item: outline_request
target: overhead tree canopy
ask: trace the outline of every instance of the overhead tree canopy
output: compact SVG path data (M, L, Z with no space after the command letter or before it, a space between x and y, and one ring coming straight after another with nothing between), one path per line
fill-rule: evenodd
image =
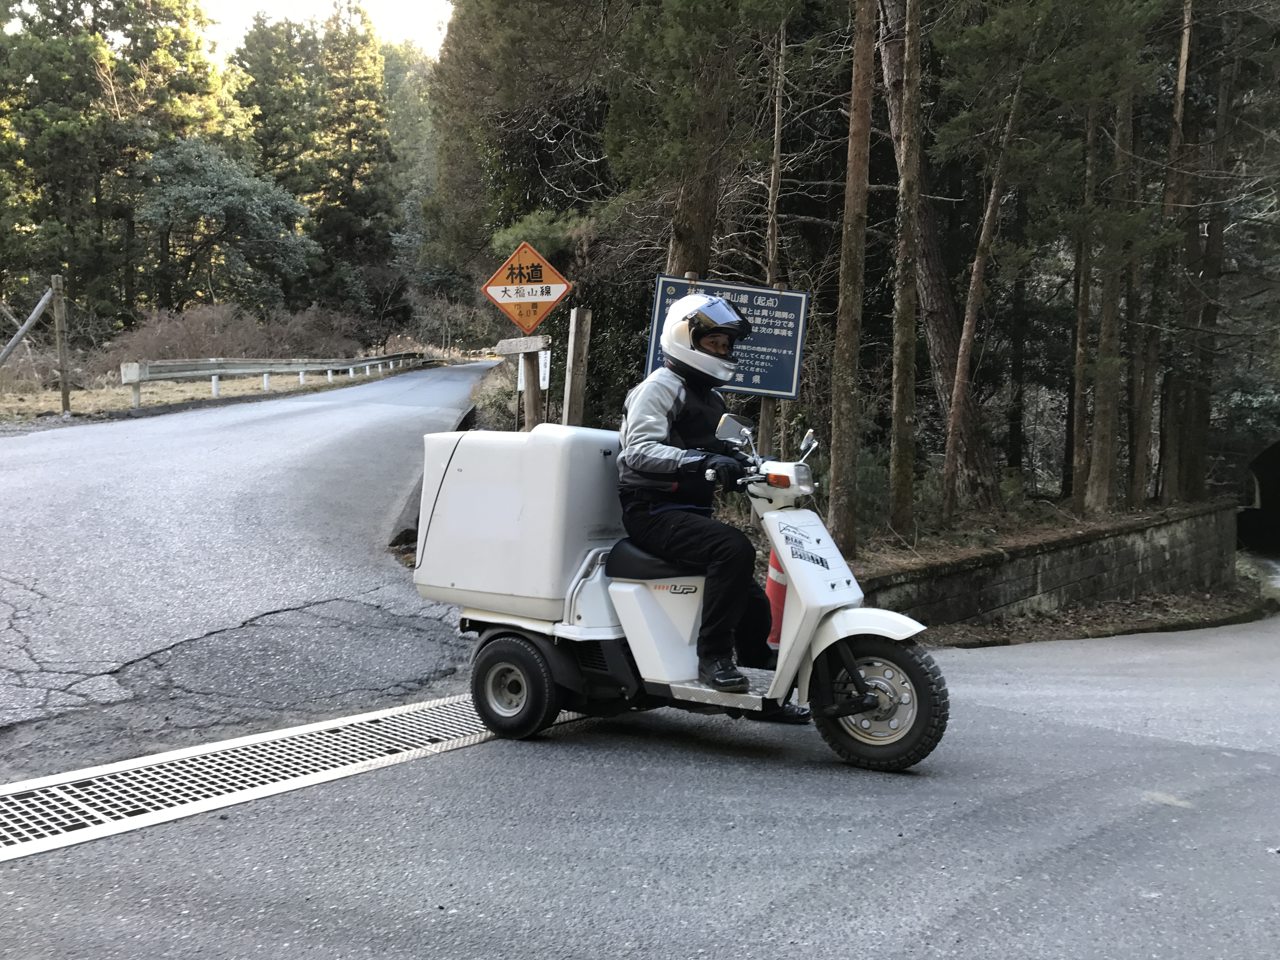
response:
M851 4L832 0L528 0L516 15L500 0L458 0L438 64L410 45L384 46L358 3L340 0L323 24L258 18L224 67L207 54L195 0L5 1L0 47L0 296L14 296L52 272L67 274L78 308L101 329L123 330L155 306L234 301L264 317L278 308L342 311L366 346L404 329L451 343L500 337L502 321L475 307L479 283L519 239L533 239L576 283L572 302L592 307L594 346L587 416L608 425L641 365L655 273L689 271L746 283L780 282L813 294L799 401L780 410L778 438L784 446L807 427L856 433L856 443L834 445L844 526L882 523L888 514L890 436L899 438L895 509L901 527L933 524L946 497L981 509L1076 492L1075 507L1097 511L1205 496L1229 483L1280 427L1277 235L1277 0L1125 0L1084 6L1064 0L921 3L918 171L904 136L906 0L881 0L872 89L849 101L854 35ZM846 226L866 224L858 271L841 261ZM850 117L868 116L865 165L850 152ZM861 307L857 341L849 339L852 297ZM897 209L916 184L915 220ZM564 309L544 329L562 337ZM901 395L890 403L895 366Z

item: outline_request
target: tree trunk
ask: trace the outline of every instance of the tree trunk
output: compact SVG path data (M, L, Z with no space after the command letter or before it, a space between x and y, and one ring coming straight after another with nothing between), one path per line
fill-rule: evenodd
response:
M1073 498L1073 465L1075 408L1076 400L1073 380L1067 392L1067 405L1064 434L1062 463L1060 469L1060 496L1064 499ZM1077 348L1078 332L1074 324L1071 331L1071 353L1074 357ZM1073 298L1078 297L1078 270L1073 272Z
M1025 372L1027 325L1027 280L1029 267L1022 266L1014 279L1011 306L1010 345L1010 395L1006 421L1006 458L1008 469L1016 480L1020 491L1025 485L1025 448L1024 427L1026 379ZM1015 220L1018 244L1024 244L1026 237L1027 209L1024 196L1019 194L1016 204Z
M786 48L786 24L784 20L779 29L778 52L775 62L774 91L774 124L768 200L766 238L766 285L779 288L780 258L780 228L778 216L782 161L783 104ZM760 420L757 432L757 451L767 458L773 453L776 428L777 398L763 396L760 407Z
M1125 244L1112 224L1109 238L1105 244L1106 260L1103 266L1102 297L1094 391L1094 417L1091 450L1091 461L1084 506L1086 514L1095 515L1106 512L1112 507L1117 444L1118 419L1123 361L1120 349L1120 303L1125 263ZM1123 209L1126 201L1132 151L1132 94L1122 90L1116 109L1115 189L1112 209Z
M131 311L135 309L137 304L136 273L134 266L134 252L136 228L132 212L126 214L123 256L123 279L122 284L124 304L126 309Z
M895 278L894 351L892 382L892 416L890 474L890 525L903 535L913 526L912 503L914 487L917 292L916 288L917 212L919 197L920 10L920 0L906 0L904 59L904 80L899 128L901 136L897 217L898 237Z
M1022 90L1022 75L1021 71L1010 101L1008 117L1002 139L983 217L978 244L971 270L970 283L956 364L956 370L948 419L943 478L943 519L948 522L953 516L957 499L957 477L959 466L959 452L960 410L969 391L970 360L976 329L978 311L984 296L984 277L986 264L994 237L1009 149L1017 122Z
M1212 382L1220 292L1228 211L1225 185L1231 163L1229 149L1233 126L1232 103L1236 78L1240 67L1240 55L1234 48L1238 14L1221 24L1221 44L1215 112L1214 137L1210 155L1205 204L1208 210L1204 248L1197 270L1189 274L1199 277L1198 292L1199 304L1188 407L1187 438L1183 461L1183 489L1189 500L1204 500L1207 496L1208 439L1210 430Z
M1186 384L1177 370L1165 370L1161 400L1160 485L1160 499L1162 504L1169 505L1182 500L1180 464L1182 459L1182 432L1186 414Z
M709 272L719 204L723 190L724 144L727 136L729 107L723 78L732 75L733 65L726 51L710 54L694 84L693 96L702 109L690 131L690 141L698 147L694 152L698 168L690 171L680 186L672 216L672 233L666 270L668 274L680 275L692 271L704 276Z
M166 224L159 232L159 264L156 272L157 278L157 304L161 310L172 310L174 303L174 291L175 283L173 275L175 267L173 261L171 246L171 230Z
M705 170L686 181L680 188L672 218L672 234L666 270L667 274L679 276L691 271L704 277L709 270L716 217L720 196L720 178L714 170Z
M1142 269L1138 258L1131 257L1127 265L1128 271L1125 296L1126 328L1129 347L1129 375L1127 383L1129 408L1128 427L1129 470L1126 504L1129 509L1138 509L1146 501L1151 433L1151 409L1153 402L1153 392L1150 388L1157 357L1152 355L1153 346L1158 349L1158 341L1149 335L1149 327L1140 321L1139 289ZM1136 198L1132 182L1128 185L1130 202Z
M932 204L922 199L917 206L918 247L916 265L917 291L934 387L943 410L947 412L954 381L960 325ZM960 453L959 483L963 493L979 507L988 509L1000 506L999 475L989 444L983 435L977 406L967 394L959 418L958 442ZM904 71L902 41L906 0L884 0L879 47L892 137L898 164L904 160L897 152L901 142L902 102ZM917 181L922 184L927 179L925 162L922 155Z
M1209 377L1208 369L1200 370L1204 331L1199 328L1206 297L1201 282L1206 250L1201 242L1200 231L1202 207L1196 204L1192 196L1191 171L1187 169L1184 181L1186 185L1183 228L1183 267L1180 287L1182 335L1178 337L1174 368L1179 380L1182 408L1177 427L1180 434L1179 455L1172 467L1177 471L1177 499L1193 501L1204 499L1208 418L1208 390L1201 390L1201 376Z
M874 58L875 0L856 0L854 54L851 83L844 215L842 229L840 281L832 373L832 410L829 527L837 544L846 556L852 556L856 547L856 462L858 442L857 367L864 293L864 256Z
M1092 280L1093 209L1096 174L1096 139L1097 117L1096 108L1091 104L1087 111L1084 161L1085 173L1081 231L1077 241L1076 274L1076 322L1072 396L1072 421L1071 474L1072 509L1079 516L1084 512L1089 466L1087 399L1087 379Z
M1184 0L1178 72L1174 91L1166 183L1161 226L1166 229L1172 222L1180 204L1188 202L1185 173L1184 124L1186 90L1193 20L1193 0ZM1183 500L1181 434L1185 409L1185 389L1179 369L1182 365L1176 356L1171 356L1162 394L1160 461L1160 498L1162 503L1169 504ZM1159 325L1163 319L1154 307L1163 305L1163 286L1170 271L1157 269L1153 278L1153 289L1151 322ZM1163 257L1157 257L1157 268L1162 258L1166 266L1172 259L1167 248L1162 248ZM1176 342L1171 344L1171 354L1180 353L1181 345Z

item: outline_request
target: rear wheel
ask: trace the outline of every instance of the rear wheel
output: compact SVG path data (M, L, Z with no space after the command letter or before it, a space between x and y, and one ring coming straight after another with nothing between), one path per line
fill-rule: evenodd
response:
M473 664L471 682L472 700L477 713L487 728L499 736L516 739L524 739L533 736L554 722L559 712L559 693L546 660L534 644L519 636L503 636L490 641L479 651Z
M942 739L949 715L949 698L944 678L932 657L914 642L896 642L879 636L846 637L822 652L826 670L815 670L814 677L825 676L830 687L819 700L839 704L860 696L847 666L851 657L866 688L878 698L878 708L845 717L822 717L815 711L814 722L823 739L845 762L867 769L890 772L905 770L927 757Z

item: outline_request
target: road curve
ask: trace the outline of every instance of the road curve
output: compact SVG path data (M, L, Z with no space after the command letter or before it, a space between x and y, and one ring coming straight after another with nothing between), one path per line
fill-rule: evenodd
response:
M165 730L190 728L196 741L256 723L362 706L418 689L431 674L445 674L461 653L440 657L448 612L419 601L405 572L385 550L392 528L420 473L421 436L455 426L486 363L418 371L334 391L108 423L71 427L0 440L0 758L0 775L10 780L78 760L77 740L93 763L173 742ZM57 747L53 758L31 748L31 735Z

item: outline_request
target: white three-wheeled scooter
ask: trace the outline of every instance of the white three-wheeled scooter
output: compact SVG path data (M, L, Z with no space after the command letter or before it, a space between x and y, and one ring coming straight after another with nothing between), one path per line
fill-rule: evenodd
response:
M616 491L618 436L611 432L544 424L527 433L474 432L427 435L414 581L422 597L460 605L460 629L479 635L472 665L471 690L476 711L490 731L508 738L529 738L553 723L562 708L600 717L663 706L738 716L775 707L791 697L812 707L816 728L832 749L850 764L880 771L904 770L926 757L941 740L950 708L945 682L931 656L910 639L925 628L901 614L862 606L863 592L818 515L796 504L815 489L808 463L765 461L753 451L750 422L726 415L717 435L745 448L754 466L742 483L787 581L776 670L743 669L751 680L748 693L725 693L698 682L696 647L705 571L662 561L626 540Z

